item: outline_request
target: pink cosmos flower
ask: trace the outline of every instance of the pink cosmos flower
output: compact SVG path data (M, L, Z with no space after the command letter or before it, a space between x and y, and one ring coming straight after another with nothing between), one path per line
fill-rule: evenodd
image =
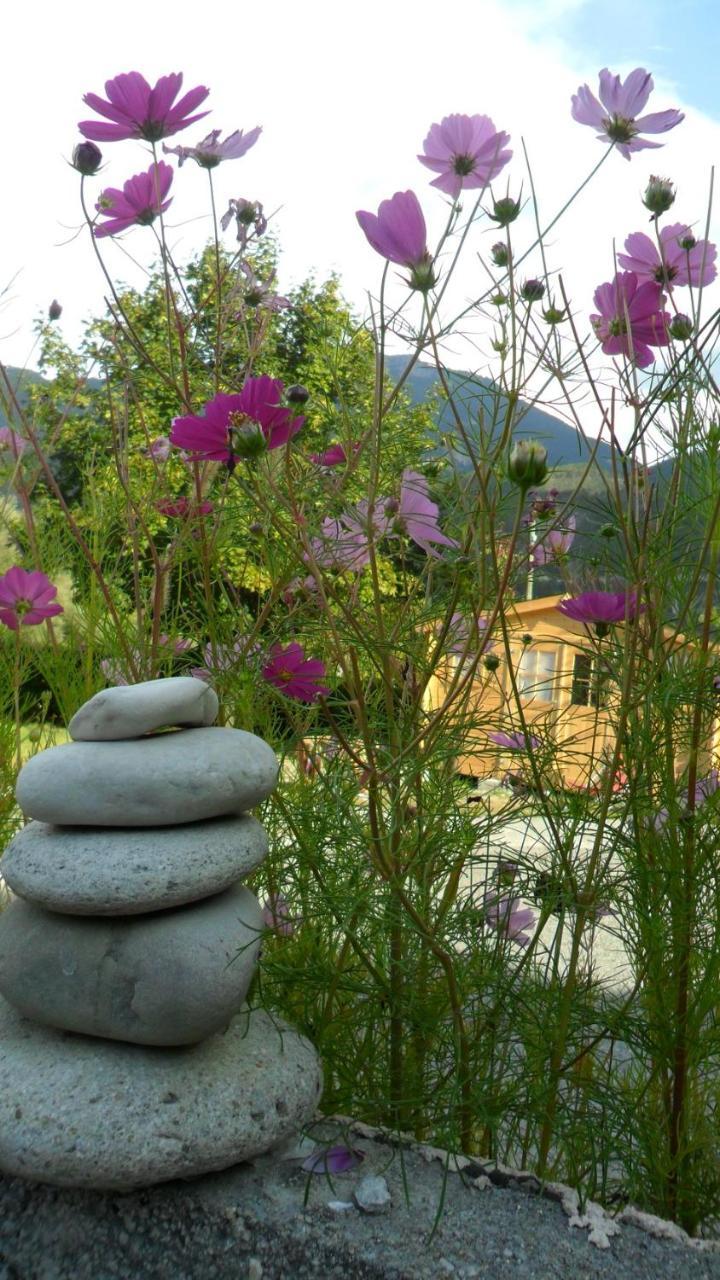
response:
M668 329L672 317L663 309L665 297L659 284L650 281L640 284L635 273L625 272L616 274L613 281L599 285L594 294L594 301L599 313L591 314L590 320L601 343L602 349L608 355L624 355L643 369L655 360L651 347L666 346L670 341Z
M326 671L324 663L317 659L307 659L301 644L293 642L285 648L278 644L273 645L270 651L270 660L262 670L262 677L288 696L299 701L312 703L329 694L331 690L319 682L325 677Z
M117 234L134 225L150 225L160 213L165 211L173 201L166 199L173 177L173 169L161 160L157 165L151 165L147 172L136 175L124 183L122 191L109 187L103 191L95 207L99 215L108 221L94 227L94 235L98 238Z
M594 625L599 635L607 634L609 627L614 624L633 620L638 612L644 611L645 606L638 606L636 591L614 593L613 592L585 592L579 596L562 601L555 607L567 617L587 625Z
M273 272L266 281L262 281L254 272L249 263L244 262L240 264L240 269L245 276L245 284L240 287L240 294L245 305L252 307L263 307L272 312L278 312L288 308L292 305L289 299L274 292L275 273Z
M0 450L8 449L14 457L20 457L28 446L28 442L11 428L6 426L0 427Z
M575 538L576 519L574 515L570 515L566 519L562 528L552 529L541 538L531 549L531 562L534 567L540 567L546 564L556 561L567 554Z
M369 552L367 531L356 518L347 513L338 520L327 517L322 521L320 536L310 539L310 556L306 552L303 557L307 563L311 558L321 567L359 572L369 561Z
M401 482L400 499L396 519L404 528L410 538L425 551L428 556L440 558L432 544L437 544L455 548L460 544L443 533L438 526L439 508L428 496L428 481L424 476L410 469L406 469L403 473Z
M203 516L211 513L214 509L214 503L210 501L195 502L183 497L172 500L162 500L155 503L156 509L164 516L182 518Z
M303 1171L308 1173L331 1174L343 1173L356 1168L365 1157L365 1152L359 1149L351 1149L345 1146L340 1145L325 1149L318 1149L305 1159L301 1167Z
M263 448L274 449L285 445L301 428L305 420L303 416L293 417L291 411L280 403L284 390L284 383L280 380L264 375L247 379L240 394L219 393L204 406L204 417L191 415L174 419L170 436L172 444L188 451L193 460L207 460L223 462L232 467L238 456L247 456L247 444L260 437Z
M170 454L171 450L171 444L169 438L165 436L161 436L152 441L146 450L143 451L146 456L157 461L166 461Z
M213 645L209 643L205 646L203 657L205 667L193 668L190 675L207 683L218 672L223 673L234 670L240 662L251 656L258 648L257 644L249 647L246 639L240 638L232 646L219 644Z
M540 745L540 739L532 735L527 736L522 732L504 733L506 732L494 732L488 734L488 739L505 750L512 751L524 751L529 749L534 750L538 749Z
M617 261L625 270L635 273L639 281L653 281L670 290L675 286L691 285L697 287L709 284L715 279L717 272L715 264L717 253L716 246L705 239L696 240L687 225L678 223L663 227L660 233L661 248L645 233L639 232L629 235L625 242L626 254L617 254Z
M418 199L411 190L396 193L391 198L381 202L377 215L367 211L356 211L356 217L370 245L383 257L390 261L411 268L410 285L415 288L426 289L433 284L432 260L427 247L427 234L425 220Z
M282 936L292 937L295 932L295 924L300 922L292 919L290 915L290 906L284 895L278 894L269 897L263 904L262 915L264 926Z
M637 68L628 75L624 82L605 67L599 74L599 102L587 84L579 87L572 99L572 116L578 122L597 129L599 141L610 141L628 161L632 152L664 145L637 136L643 132L654 134L667 132L684 120L684 114L675 109L640 116L654 86L651 75L642 68Z
M468 647L468 641L474 629L476 634L478 649L482 652L488 651L494 647L493 642L489 641L484 634L487 628L487 620L481 617L469 620L461 613L455 612L452 616L448 636L448 652L457 655L462 655ZM469 649L470 655L473 649Z
M424 154L418 156L420 162L440 176L432 180L431 185L457 199L462 189L483 188L495 179L512 157L513 152L505 149L511 138L506 132L497 132L491 119L484 115L453 114L443 118L440 124L433 124L423 144Z
M40 571L29 572L18 566L13 566L0 579L0 621L13 631L18 631L21 625L37 625L47 619L64 612L63 607L53 599L57 593L57 587Z
M223 141L219 142L221 130L213 130L194 147L175 146L170 148L163 144L163 152L167 154L176 154L181 168L186 159L192 159L203 168L212 169L225 160L240 158L256 143L262 131L262 127L255 127L246 134L241 130L236 130Z
M175 102L182 85L183 77L181 73L173 73L159 78L153 89L140 73L133 71L118 76L104 83L108 101L91 92L83 96L84 103L110 123L91 120L80 122L78 126L83 136L96 142L124 140L134 138L156 142L181 130L207 115L207 111L195 114L190 114L208 97L209 89L199 86L185 94L179 101Z
M309 455L311 461L317 465L325 467L332 467L341 465L347 462L348 458L345 448L342 444L336 444L331 446L322 453ZM351 445L352 452L355 453L359 450L360 446L359 442Z
M256 237L263 235L267 228L267 219L264 215L262 203L257 201L250 201L244 198L238 198L229 200L228 209L221 219L221 228L226 230L231 220L235 216L237 229L237 240L243 249L249 240L251 226Z
M530 908L523 908L519 899L504 897L498 898L492 895L486 900L485 915L486 923L510 940L526 947L531 941L531 934L524 931L534 929L536 921L535 912Z

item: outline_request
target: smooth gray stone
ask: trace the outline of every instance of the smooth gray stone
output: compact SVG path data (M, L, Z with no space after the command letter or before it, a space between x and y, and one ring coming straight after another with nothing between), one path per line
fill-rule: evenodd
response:
M27 816L52 824L104 826L160 826L184 823L249 810L266 798L276 785L279 764L272 750L263 740L245 731L229 728L211 727L176 731L132 741L72 742L47 749L31 758L19 772L16 788L17 803Z
M153 1049L64 1034L27 1022L0 998L0 1168L4 1173L61 1186L122 1191L226 1168L263 1152L286 1140L313 1117L320 1095L322 1073L311 1045L279 1019L258 1011L236 1017L226 1032L186 1049Z
M195 727L212 725L218 713L218 698L212 687L193 677L173 677L142 682L135 685L111 687L99 692L80 707L69 723L68 732L74 740L102 741L136 738L160 728L171 726Z
M26 1017L60 1029L139 1044L168 1046L195 1043L223 1028L241 1008L254 973L264 920L256 897L241 885L199 903L147 915L109 919L55 914L16 898L0 913L0 993Z
M249 815L229 816L180 826L140 828L59 827L32 821L9 844L0 862L0 874L14 894L55 912L103 916L128 915L166 909L209 896L248 876L263 860L268 849L267 835L259 822Z

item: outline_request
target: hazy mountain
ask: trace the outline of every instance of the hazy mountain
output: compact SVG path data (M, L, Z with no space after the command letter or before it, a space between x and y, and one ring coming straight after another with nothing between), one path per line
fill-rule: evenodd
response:
M587 461L591 451L575 429L554 416L521 400L516 411L513 438L534 438L545 446L551 466L580 464ZM507 409L507 398L502 394L498 396L491 381L458 371L451 371L448 378L456 405L461 409L470 437L477 432L480 413L489 424L494 416L501 422ZM413 403L424 402L429 396L441 394L438 404L438 426L443 433L456 434L456 426L453 414L443 394L439 376L434 366L416 363L404 386ZM389 356L386 361L390 379L397 380L408 362L406 356ZM609 465L611 452L609 445L601 441L595 455L601 466ZM470 463L461 450L453 450L452 461L462 470L469 469Z

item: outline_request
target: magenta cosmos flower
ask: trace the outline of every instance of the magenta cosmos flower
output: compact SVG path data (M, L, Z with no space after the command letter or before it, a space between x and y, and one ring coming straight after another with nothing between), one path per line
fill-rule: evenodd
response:
M290 905L283 894L272 894L264 902L262 912L263 923L267 929L275 931L278 935L290 937L295 933L295 925L300 922L293 919L290 914Z
M191 415L174 419L170 435L172 444L187 451L194 460L222 461L232 468L239 456L252 456L260 448L274 449L284 445L302 428L304 416L293 417L291 411L280 404L284 391L284 382L265 375L248 379L239 394L220 393L204 406L204 417Z
M357 1167L365 1157L365 1152L361 1150L340 1145L325 1149L318 1149L305 1159L301 1167L305 1173L335 1174L349 1171Z
M40 571L29 572L18 566L13 566L0 579L0 621L12 630L17 632L21 625L38 625L48 618L58 615L64 611L62 606L54 600L58 588Z
M529 749L536 750L540 745L540 739L532 735L527 736L522 732L504 733L506 732L494 732L488 734L488 739L495 744L508 751L524 751Z
M216 167L223 161L242 157L257 141L263 129L259 125L246 134L241 130L236 130L221 142L220 137L221 130L213 130L194 147L186 147L182 146L170 147L163 145L163 151L167 154L175 154L178 158L180 168L187 159L194 159L199 166L208 169Z
M349 459L344 445L338 443L330 446L322 453L309 455L311 461L317 465L324 467L332 467L344 464ZM360 446L359 442L351 444L351 452L354 454L359 450Z
M668 328L672 317L663 309L665 298L661 286L653 281L639 282L635 272L624 272L616 275L613 281L603 284L595 290L594 299L598 312L590 315L590 320L606 354L611 355L623 354L643 369L653 362L655 358L651 348L670 344Z
M366 211L356 211L356 218L372 248L387 260L409 268L411 272L410 286L422 290L431 287L434 282L431 257L427 247L427 233L425 221L420 204L414 192L409 191L397 192L390 198L381 202L377 214Z
M202 85L192 89L176 102L183 80L182 73L173 73L159 78L153 89L140 73L134 71L116 76L105 83L106 100L93 93L84 94L83 102L110 123L92 120L79 122L78 128L85 137L96 142L125 140L133 138L142 139L152 143L179 131L207 115L207 111L194 114L195 110L208 96L210 90Z
M619 265L636 275L639 281L653 281L670 290L675 286L691 285L697 287L709 284L715 279L717 273L715 264L717 253L715 245L704 239L696 240L688 226L678 223L663 227L660 233L660 247L645 233L639 232L629 235L625 242L626 253L616 255Z
M659 148L662 144L639 137L641 133L665 133L684 120L684 114L675 109L640 115L647 102L654 85L651 75L642 68L637 68L628 75L624 82L606 68L599 73L599 102L587 84L579 87L572 99L572 116L577 122L597 128L600 141L610 141L628 161L632 152L650 148Z
M439 175L430 184L456 199L464 188L483 188L496 178L512 157L512 151L505 149L510 140L508 133L496 131L492 120L484 115L453 114L443 118L439 124L433 124L423 144L424 154L417 156L421 163Z
M530 908L522 907L520 900L507 897L496 898L493 894L486 900L485 913L486 923L500 934L522 946L527 946L531 941L531 935L525 930L534 930L536 919L535 912Z
M406 469L402 476L399 505L395 519L404 529L408 536L430 556L438 559L440 554L433 549L435 544L455 548L459 546L457 542L442 532L438 525L439 507L428 497L428 481L424 476L410 469Z
M602 636L607 634L611 625L633 620L637 613L644 611L644 606L638 606L636 591L614 593L613 592L585 592L579 596L562 601L555 607L567 617L586 625L593 625L598 635Z
M20 457L28 446L28 442L11 428L6 426L0 427L0 451L7 449L15 457Z
M271 648L269 661L262 671L263 678L288 696L299 701L312 703L329 694L330 690L319 682L325 677L326 671L324 663L317 659L307 659L301 645L295 642L284 648L278 643Z
M168 517L184 518L205 516L211 513L214 509L213 501L203 501L199 503L195 500L190 500L184 496L175 499L161 500L155 503L157 511Z
M124 183L122 191L112 188L105 189L101 194L96 206L99 215L108 221L94 227L94 235L98 238L117 234L134 225L150 225L160 213L165 211L173 201L166 199L173 177L173 168L161 160L157 165L151 165L147 172L136 175Z
M550 530L531 548L531 562L534 567L540 567L558 560L567 554L575 538L576 520L574 515L569 515L565 521L563 527Z

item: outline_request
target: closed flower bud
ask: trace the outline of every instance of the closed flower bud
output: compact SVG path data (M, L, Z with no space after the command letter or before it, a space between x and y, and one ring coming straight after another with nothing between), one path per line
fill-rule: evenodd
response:
M508 300L506 295L501 291L492 296L490 300L492 304L499 307L505 305Z
M252 422L248 422L232 430L232 450L235 457L250 460L257 458L267 451L267 440L260 426Z
M532 303L541 300L545 291L545 286L543 282L534 278L525 280L521 288L521 295L525 301Z
M259 536L263 531L263 527L261 523L257 522L253 522L249 527L248 532L253 536Z
M487 215L500 226L506 226L515 221L520 212L520 201L514 201L510 196L494 201L493 213Z
M384 509L385 516L391 517L395 516L399 509L399 501L395 498L389 498L385 500Z
M291 404L304 404L309 400L310 393L306 387L300 384L293 384L286 390L286 400Z
M510 258L510 253L507 245L504 242L500 241L493 244L491 251L492 262L501 268L509 264Z
M554 326L562 322L565 318L565 309L560 309L551 304L543 313L543 318L549 325Z
M99 168L102 161L102 152L92 141L84 141L76 146L73 152L72 164L75 169L84 176L93 176Z
M679 313L673 317L669 327L669 332L672 338L682 341L685 341L691 337L693 330L693 325L691 319L685 314Z
M598 533L604 538L609 539L618 535L618 527L611 523L602 525Z
M524 646L529 646L533 640L533 636L529 633L524 633L521 637L521 641Z
M535 485L541 484L547 475L547 450L541 444L531 441L519 441L511 450L508 462L508 472L509 478L523 489L527 489Z
M483 664L486 670L490 672L493 672L497 670L500 664L500 659L496 654L490 653L483 658Z
M62 313L62 305L54 298L48 309L48 320L53 321L59 319Z
M668 211L674 202L675 198L675 188L669 179L651 176L643 197L643 204L655 217Z
M688 234L679 241L680 247L684 250L689 252L691 250L696 247L697 241L694 235L690 231Z

